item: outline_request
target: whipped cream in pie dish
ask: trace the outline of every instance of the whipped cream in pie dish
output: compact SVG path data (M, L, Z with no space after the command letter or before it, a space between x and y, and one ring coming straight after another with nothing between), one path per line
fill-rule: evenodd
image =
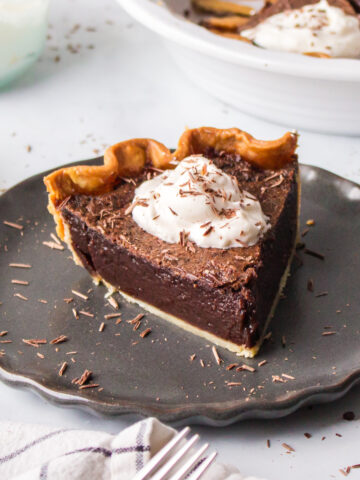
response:
M318 3L306 5L299 9L287 10L267 18L253 28L242 31L242 36L254 41L256 45L269 49L299 53L316 52L323 53L333 57L340 57L355 58L360 57L360 22L358 16L346 14L342 9L331 5L326 0L322 0Z
M135 197L131 207L133 219L145 231L169 243L178 243L181 238L190 240L201 247L221 248L244 247L255 245L261 237L270 227L268 219L263 212L259 201L251 194L239 188L236 178L226 173L216 166L212 161L201 155L191 155L181 161L174 170L169 170L149 180L144 181L135 191Z

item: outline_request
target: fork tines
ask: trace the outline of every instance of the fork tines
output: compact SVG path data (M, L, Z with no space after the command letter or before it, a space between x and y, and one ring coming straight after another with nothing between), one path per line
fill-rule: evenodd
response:
M201 458L209 446L207 443L195 451L195 449L191 450L200 438L198 434L194 435L188 440L186 438L190 431L190 427L186 427L171 439L145 466L141 471L137 473L133 480L183 480L186 478L189 480L199 480L215 459L217 453L213 452L211 455L204 459ZM192 469L194 470L191 475L187 476Z

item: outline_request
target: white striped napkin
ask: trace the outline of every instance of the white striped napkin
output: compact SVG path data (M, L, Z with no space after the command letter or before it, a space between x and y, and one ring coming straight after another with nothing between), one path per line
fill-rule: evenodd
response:
M0 423L0 480L130 480L146 463L174 434L174 430L164 425L155 419L151 418L137 423L116 435L112 435L102 432L65 429L56 429L47 426L31 425L12 423ZM233 467L226 467L216 463L209 470L203 480L257 480L253 477L245 478Z

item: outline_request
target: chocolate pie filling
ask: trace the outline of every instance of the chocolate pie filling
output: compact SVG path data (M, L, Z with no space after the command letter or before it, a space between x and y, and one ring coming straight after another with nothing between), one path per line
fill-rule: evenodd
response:
M276 170L262 170L233 154L220 154L210 149L204 154L213 160L218 167L237 178L240 189L246 190L257 197L265 214L269 217L272 227L256 245L251 247L225 249L201 248L191 242L175 244L167 243L141 229L125 211L133 199L135 188L143 181L159 173L149 166L131 183L122 180L112 192L96 196L78 194L68 197L59 207L64 222L68 227L73 248L91 275L102 277L105 281L127 294L227 341L250 348L255 346L259 340L279 289L282 277L290 260L296 242L298 207L297 162L288 163L284 168Z

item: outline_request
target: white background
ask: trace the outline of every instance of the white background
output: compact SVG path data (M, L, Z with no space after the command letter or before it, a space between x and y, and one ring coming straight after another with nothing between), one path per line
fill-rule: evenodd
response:
M186 126L193 127L206 125L226 128L234 126L247 130L259 138L270 139L282 135L286 127L274 125L249 117L214 99L190 84L175 66L160 38L137 24L120 9L114 0L53 0L50 13L50 38L40 61L16 84L0 93L0 189L6 189L28 176L71 161L89 158L102 153L105 146L127 138L146 136L162 141L169 146L175 146L179 136ZM236 464L243 473L275 480L343 478L338 469L360 462L359 420L347 422L342 419L342 412L353 410L360 418L360 388L356 388L343 399L331 404L307 408L281 420L249 421L225 428L193 427L219 451L221 461ZM71 427L99 429L115 432L129 424L133 419L96 418L89 413L52 406L32 393L0 385L0 420L40 422ZM300 161L320 166L360 183L360 139L321 135L300 131ZM281 445L284 441L294 447L296 452L288 455ZM360 469L351 471L349 478L360 478ZM68 44L77 47L79 53L70 53ZM69 33L76 23L81 27L74 33ZM303 432L310 432L314 437L306 439ZM271 439L271 449L266 448L266 439ZM94 27L96 31L87 31L87 27ZM53 61L58 54L60 62ZM29 144L32 152L26 152Z

